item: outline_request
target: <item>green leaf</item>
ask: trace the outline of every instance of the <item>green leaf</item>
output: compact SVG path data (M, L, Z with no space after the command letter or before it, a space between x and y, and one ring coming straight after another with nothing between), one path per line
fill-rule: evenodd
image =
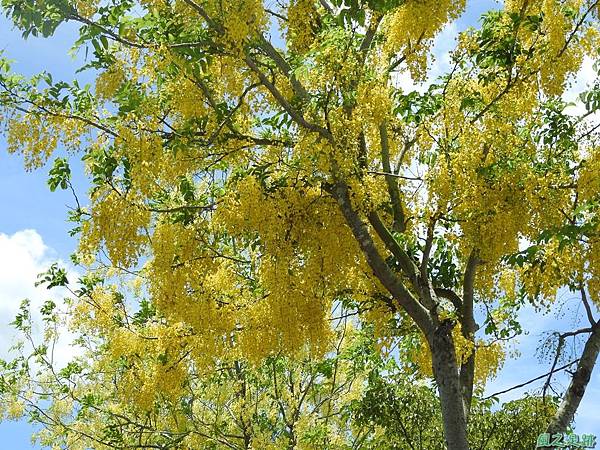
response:
M51 289L55 287L64 286L68 285L68 281L65 269L59 267L57 263L53 263L49 269L45 272L38 275L38 280L35 284L35 286L46 285L47 289Z
M64 190L68 187L71 176L71 171L68 163L65 158L55 158L53 165L49 172L49 177L47 182L51 191L53 192L59 187Z

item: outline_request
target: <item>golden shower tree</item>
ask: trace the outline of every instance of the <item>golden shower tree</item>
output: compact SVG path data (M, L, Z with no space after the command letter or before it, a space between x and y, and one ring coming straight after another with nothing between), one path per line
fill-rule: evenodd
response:
M330 352L340 311L374 327L384 351L399 343L406 362L436 380L447 449L468 450L467 425L475 389L497 370L503 359L501 343L519 330L514 314L526 299L544 308L562 285L581 292L592 322L587 332L596 337L593 309L599 293L597 218L599 153L596 129L590 120L600 103L598 85L582 93L585 113L568 115L560 95L585 58L596 58L600 43L597 0L507 0L501 10L486 13L479 28L462 32L452 53L450 73L432 82L425 93L403 91L398 81L401 75L425 82L433 38L465 9L464 0L301 0L275 3L256 0L170 0L130 1L2 0L5 11L25 34L50 36L62 22L78 22L81 36L74 46L89 50L86 68L97 74L94 87L55 81L48 72L28 80L12 74L4 62L0 97L11 150L23 153L30 167L44 165L58 146L82 156L92 183L89 206L78 205L72 214L81 240L76 257L90 272L71 302L70 326L84 334L85 345L102 349L94 364L119 374L118 391L124 400L151 410L158 394L174 400L183 396L190 373L209 373L228 360L257 366L274 354L322 356ZM51 189L70 187L68 160L57 157L49 175ZM476 324L476 305L486 306L485 324ZM122 294L128 282L132 293Z

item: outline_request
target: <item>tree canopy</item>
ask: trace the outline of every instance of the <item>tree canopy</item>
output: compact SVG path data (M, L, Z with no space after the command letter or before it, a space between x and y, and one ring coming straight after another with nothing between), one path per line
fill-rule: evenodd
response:
M585 111L571 113L561 95L586 58L597 60L600 41L598 0L506 0L502 8L485 13L478 26L461 33L451 54L451 69L421 92L403 90L399 77L425 82L434 37L465 10L465 0L302 0L274 3L255 0L175 0L129 1L1 0L5 12L26 35L50 36L64 22L78 22L80 36L74 48L88 52L84 69L96 74L93 86L53 79L50 70L29 80L11 72L9 61L2 61L0 102L10 150L23 153L30 168L51 162L50 189L70 188L69 158L52 157L58 147L81 157L92 184L88 205L78 203L71 216L80 245L74 260L88 271L69 301L68 323L93 358L87 388L115 380L110 393L119 401L150 412L169 401L176 406L171 427L178 427L196 378L214 381L220 367L263 367L278 358L304 359L321 360L333 352L339 322L350 318L360 328L372 328L377 349L397 355L402 372L436 381L445 446L450 450L469 449L468 426L486 381L496 373L506 354L502 344L520 331L517 312L527 301L542 310L552 303L560 286L579 292L591 324L583 332L600 341L594 310L600 302L598 216L600 150L594 114L600 106L599 82L580 93ZM593 340L586 360L587 380L600 344ZM82 397L66 409L72 413L96 401ZM572 419L572 401L563 409L564 428ZM50 284L65 285L56 269L48 277ZM180 441L181 449L197 445Z

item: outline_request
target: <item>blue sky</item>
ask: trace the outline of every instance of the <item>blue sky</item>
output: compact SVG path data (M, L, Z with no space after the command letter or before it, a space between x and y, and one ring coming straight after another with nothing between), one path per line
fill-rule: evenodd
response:
M67 191L50 193L46 185L47 167L28 173L24 172L21 158L5 151L6 144L0 136L0 247L0 343L10 341L10 331L6 324L11 321L21 299L26 297L42 300L47 293L33 287L36 275L55 260L67 260L77 243L66 233L70 226L66 221L66 205L73 205L73 199ZM18 31L13 30L6 19L0 17L0 47L9 58L16 60L13 67L16 71L29 75L44 70L52 71L55 79L72 79L79 63L67 54L76 33L76 27L67 25L60 28L52 39L36 39L22 40ZM488 393L495 392L542 374L548 369L548 363L540 364L534 356L542 332L551 328L562 330L572 329L582 313L576 309L577 300L568 293L560 293L568 299L566 308L544 317L527 308L523 314L523 324L528 334L522 337L516 348L522 356L507 362L497 379L488 386ZM438 75L445 70L445 54L452 46L457 30L476 24L476 18L490 7L498 7L494 1L471 1L468 12L457 24L448 28L438 40L437 51L439 55L432 67L432 73ZM592 433L600 436L600 415L596 412L600 403L600 372L595 370L579 412L576 427L578 433ZM22 422L0 423L0 447L13 450L31 449L29 424ZM83 198L86 185L79 167L75 165L75 185ZM500 398L507 400L520 396L524 390L518 390ZM86 75L79 75L80 79L86 81ZM540 383L531 386L539 387Z
M3 205L4 214L0 215L0 232L11 234L19 230L31 228L37 230L44 238L45 244L66 258L74 248L74 241L65 236L65 205L73 205L71 194L66 191L49 192L46 183L46 176L49 168L45 167L30 173L24 173L22 159L17 155L7 154L4 138L0 138L2 149L0 153L0 205ZM67 54L76 34L76 28L68 24L60 28L52 39L29 38L26 42L22 39L20 31L12 29L11 24L6 18L0 16L0 48L8 58L14 60L13 67L15 72L30 75L46 70L52 72L54 79L72 80L78 66L77 61ZM82 80L91 79L84 74L77 77ZM75 181L81 184L81 175Z
M55 260L67 260L76 247L76 241L68 236L67 231L71 226L66 221L67 205L72 206L74 202L70 193L66 191L49 192L46 182L48 166L28 173L24 171L22 157L7 154L5 140L0 137L0 224L0 342L4 352L10 341L10 330L7 325L13 318L20 301L24 298L29 298L35 303L47 299L47 293L33 286L37 274L44 270ZM77 66L77 61L67 54L76 32L76 27L63 26L51 40L30 38L25 42L18 31L12 29L10 21L0 16L0 47L8 58L15 60L13 67L15 71L29 75L45 70L51 71L56 79L62 78L72 80ZM30 437L33 428L26 422L6 422L0 424L0 447L12 450L32 449ZM75 165L75 181L77 186L85 186L81 173ZM77 188L84 193L85 189Z

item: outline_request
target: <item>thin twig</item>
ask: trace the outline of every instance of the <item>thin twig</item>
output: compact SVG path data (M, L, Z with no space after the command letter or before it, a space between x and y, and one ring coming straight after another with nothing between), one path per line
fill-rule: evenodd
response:
M548 376L549 374L561 371L566 369L580 360L576 359L554 370L544 374L512 387L495 393L485 397L480 400L490 399L490 398L507 393L513 390L521 388L534 382L544 378Z

